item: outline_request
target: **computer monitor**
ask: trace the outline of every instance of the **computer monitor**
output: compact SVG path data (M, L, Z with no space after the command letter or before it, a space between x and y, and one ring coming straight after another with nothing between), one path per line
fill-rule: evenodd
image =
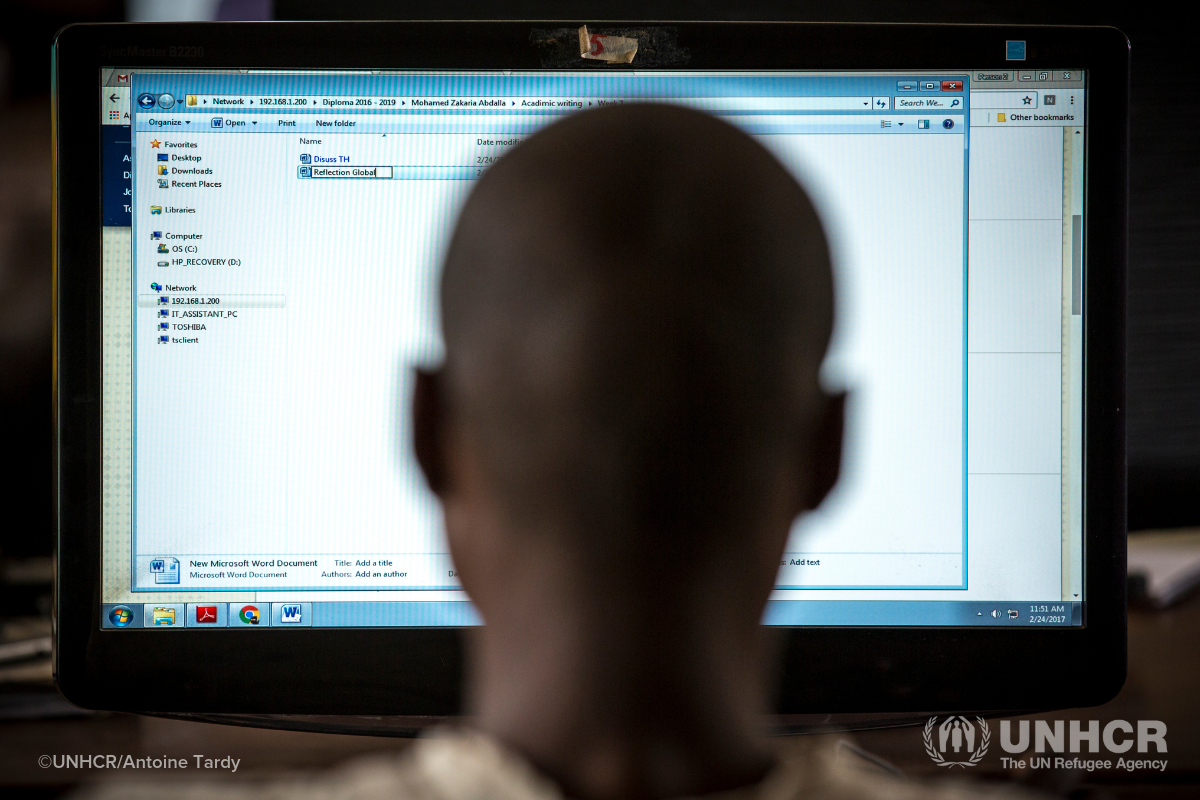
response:
M1113 29L873 25L501 22L78 26L61 32L55 50L58 505L57 680L67 697L82 706L164 712L455 714L459 707L462 633L481 620L460 586L442 534L439 509L412 456L410 410L414 368L439 361L438 269L460 205L489 165L536 130L574 112L610 104L662 101L706 110L747 131L778 157L812 195L833 249L838 319L821 380L850 391L843 476L823 507L796 520L763 621L782 636L780 713L1032 708L1096 703L1114 694L1124 678L1124 455L1123 360L1127 40ZM580 192L593 180L626 179L620 164L579 164Z

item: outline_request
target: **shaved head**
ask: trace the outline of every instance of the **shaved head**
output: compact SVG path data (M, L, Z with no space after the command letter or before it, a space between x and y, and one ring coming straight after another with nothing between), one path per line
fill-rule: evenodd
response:
M779 460L797 461L818 394L817 373L832 330L832 290L828 250L817 215L802 188L767 150L739 130L711 116L677 107L633 104L579 113L536 134L499 160L482 178L464 207L445 263L441 295L446 346L445 391L504 513L519 529L571 529L593 559L657 558L686 544L697 556L734 541L758 508Z

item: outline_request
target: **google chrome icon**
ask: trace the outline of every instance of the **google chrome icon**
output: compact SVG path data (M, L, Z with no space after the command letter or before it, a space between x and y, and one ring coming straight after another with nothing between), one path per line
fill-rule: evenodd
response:
M247 605L240 610L239 614L239 618L243 624L256 625L260 624L260 610L255 606L251 605Z
M109 618L112 624L117 627L123 627L127 626L132 622L133 614L129 608L122 606L117 606L110 611Z

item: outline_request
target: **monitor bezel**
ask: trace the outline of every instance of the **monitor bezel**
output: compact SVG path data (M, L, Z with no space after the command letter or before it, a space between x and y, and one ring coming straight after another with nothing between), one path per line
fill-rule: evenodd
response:
M458 715L464 664L463 629L190 630L181 634L101 628L101 321L100 68L184 68L545 70L530 40L531 28L576 27L586 21L472 22L211 23L70 26L59 33L54 48L55 479L57 514L54 670L59 688L72 703L89 708L165 713ZM1088 69L1085 246L1085 624L1078 628L781 628L779 714L1022 710L1096 705L1116 695L1126 674L1125 535L1125 339L1129 44L1124 34L1112 28L816 23L590 22L595 31L621 27L670 26L691 58L668 69L921 70L1064 67ZM1005 41L1026 40L1027 61L1006 61Z

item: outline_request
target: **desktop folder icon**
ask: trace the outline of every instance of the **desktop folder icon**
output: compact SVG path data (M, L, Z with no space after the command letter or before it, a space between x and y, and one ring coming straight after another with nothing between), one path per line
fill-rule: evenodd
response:
M167 153L158 153L157 156L157 160L161 162L165 162L169 160L169 157Z
M167 607L154 607L152 614L152 624L156 626L165 625L175 625L175 609Z
M997 117L997 122L1006 122L1006 116L1005 112L998 112Z

